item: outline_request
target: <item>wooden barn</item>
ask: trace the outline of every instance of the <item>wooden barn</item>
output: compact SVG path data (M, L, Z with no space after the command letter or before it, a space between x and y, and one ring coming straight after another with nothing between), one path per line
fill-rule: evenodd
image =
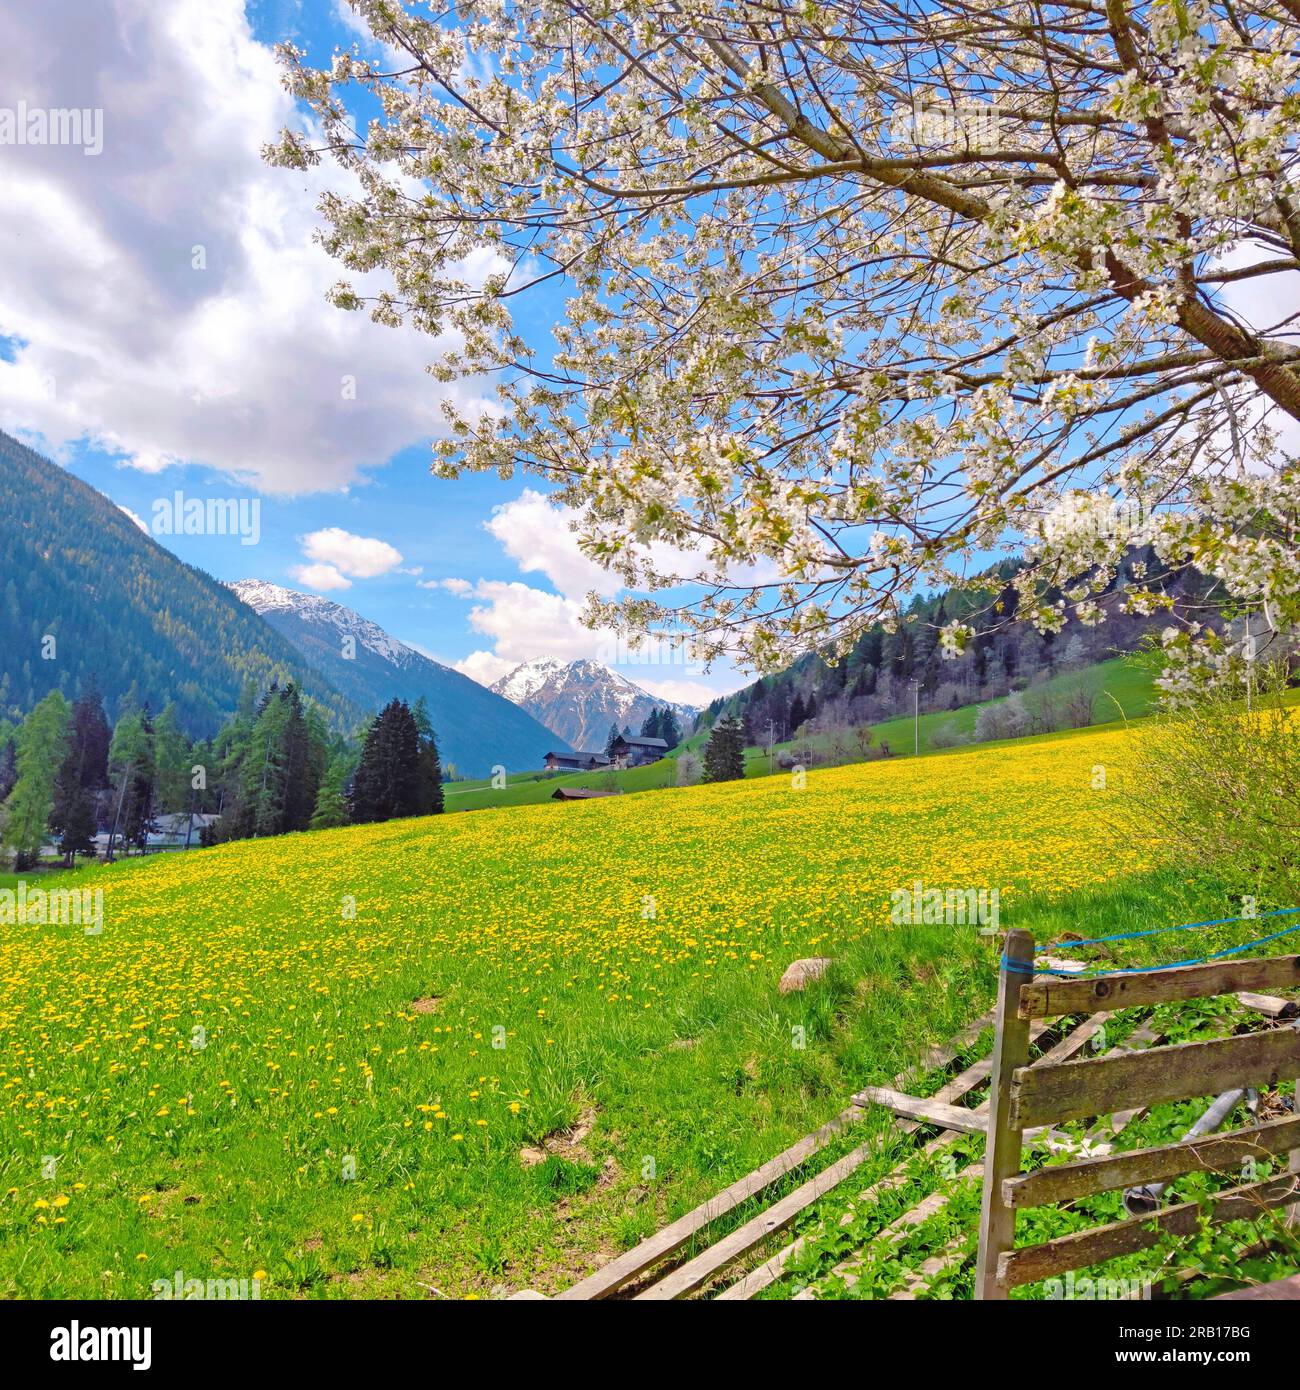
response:
M668 744L660 737L621 736L610 745L610 753L614 762L625 767L635 767L654 762L663 758L669 750Z
M570 752L547 751L544 760L544 766L547 770L588 771L609 766L611 760L603 753L578 750Z

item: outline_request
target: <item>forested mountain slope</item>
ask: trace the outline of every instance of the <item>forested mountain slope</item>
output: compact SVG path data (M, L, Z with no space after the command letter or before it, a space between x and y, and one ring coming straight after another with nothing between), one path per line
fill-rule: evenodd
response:
M310 667L299 652L222 584L162 548L107 497L11 437L0 432L0 718L19 716L56 686L71 698L94 677L113 718L125 702L148 703L156 710L173 699L181 722L193 736L210 735L235 707L243 684L293 683L324 706L334 723L347 728L359 721L362 712Z

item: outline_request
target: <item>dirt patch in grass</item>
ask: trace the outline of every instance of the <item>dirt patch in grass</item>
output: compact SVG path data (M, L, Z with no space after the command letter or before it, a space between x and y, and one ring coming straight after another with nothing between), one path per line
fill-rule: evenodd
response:
M575 1148L583 1142L593 1129L597 1114L597 1107L589 1105L583 1108L574 1124L549 1136L545 1142L552 1152L561 1152L565 1148Z
M410 1006L411 1011L416 1014L426 1015L435 1012L442 1002L440 997L434 996L425 996L413 1000Z
M166 1214L170 1208L183 1200L183 1195L180 1188L164 1188L158 1187L152 1194L148 1194L148 1201L143 1200L137 1201L137 1206L148 1213L149 1217L158 1218Z
M583 1145L594 1126L598 1111L594 1105L588 1105L582 1109L576 1121L570 1126L553 1131L544 1137L540 1144L522 1147L519 1153L520 1163L526 1168L538 1166L549 1157L555 1157L579 1164L592 1164L592 1158Z

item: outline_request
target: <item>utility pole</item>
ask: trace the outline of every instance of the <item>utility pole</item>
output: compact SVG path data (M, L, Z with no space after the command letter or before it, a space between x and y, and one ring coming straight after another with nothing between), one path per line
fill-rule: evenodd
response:
M190 846L197 795L197 790L192 783L191 801L188 815L186 836L184 848L188 850Z
M914 695L914 756L919 756L919 696L920 680L913 677L910 682Z
M1246 635L1244 645L1244 654L1246 666L1246 709L1248 715L1252 712L1253 678L1257 650L1257 639L1253 630L1253 615L1248 615L1245 621L1246 625Z

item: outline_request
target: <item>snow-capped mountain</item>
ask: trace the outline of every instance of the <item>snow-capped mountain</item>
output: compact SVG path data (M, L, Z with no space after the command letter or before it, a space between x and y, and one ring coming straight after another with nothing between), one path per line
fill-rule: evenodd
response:
M313 625L332 628L340 637L352 636L357 645L398 666L409 666L416 662L429 660L418 652L388 634L376 624L344 606L317 595L303 594L263 580L250 579L235 582L229 585L239 598L265 618L272 613L288 614Z
M605 748L611 726L630 727L635 734L652 710L667 706L675 712L684 732L689 734L698 710L694 707L661 700L601 663L587 659L566 663L544 657L522 664L493 683L491 690L515 703L575 748L596 751Z
M470 776L487 776L498 763L513 771L540 767L547 750L564 751L554 734L527 711L458 672L428 658L352 610L318 595L303 594L262 580L250 579L229 584L231 591L291 643L315 670L363 710L376 711L394 697L410 702L425 697L443 761Z
M492 690L517 704L522 704L567 668L566 664L555 659L541 658L520 665L491 685Z

